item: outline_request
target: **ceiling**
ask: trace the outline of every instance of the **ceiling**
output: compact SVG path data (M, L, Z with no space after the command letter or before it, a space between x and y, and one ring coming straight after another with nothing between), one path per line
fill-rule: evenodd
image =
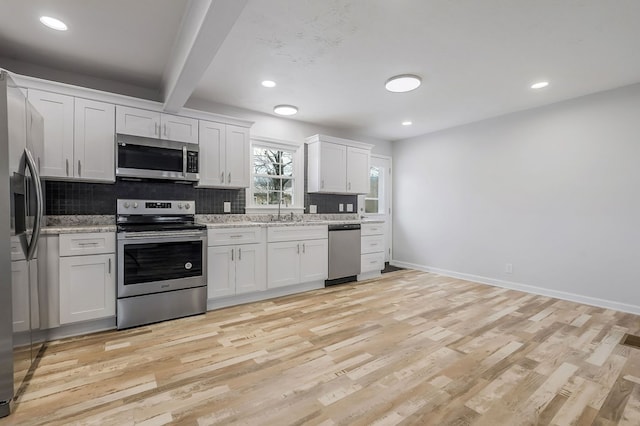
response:
M293 104L300 108L294 119L344 129L352 133L385 140L396 140L630 84L640 82L640 2L633 0L606 2L599 0L464 0L442 1L406 0L72 0L3 0L0 18L0 57L158 90L168 99L175 92L183 93L172 102L181 106L191 98L272 114L275 104ZM409 93L389 93L383 85L391 75L414 73L423 78L422 86ZM37 18L44 14L62 18L70 30L61 34L42 27ZM549 87L536 91L528 88L533 82L548 79ZM264 79L276 80L277 86L269 90L259 84ZM235 3L237 10L225 15L224 6ZM402 120L412 120L413 126L401 126Z

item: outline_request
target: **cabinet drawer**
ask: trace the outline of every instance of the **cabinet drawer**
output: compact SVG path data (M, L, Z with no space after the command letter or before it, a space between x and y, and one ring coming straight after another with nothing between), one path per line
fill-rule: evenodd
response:
M375 253L380 252L384 252L384 236L380 235L376 236L367 236L361 237L361 254Z
M361 226L361 235L363 236L374 235L380 235L384 234L384 223L370 223L372 224L363 223Z
M256 226L257 227L234 228L208 229L208 246L234 245L239 244L259 243L264 241L264 228Z
M294 241L312 239L328 239L328 225L313 225L311 226L284 226L268 227L268 242L289 241Z
M378 253L363 254L361 257L361 274L363 273L375 271L380 271L384 269L384 252Z
M83 255L98 254L115 253L115 233L80 233L76 234L60 234L59 240L60 248L60 256L68 256Z

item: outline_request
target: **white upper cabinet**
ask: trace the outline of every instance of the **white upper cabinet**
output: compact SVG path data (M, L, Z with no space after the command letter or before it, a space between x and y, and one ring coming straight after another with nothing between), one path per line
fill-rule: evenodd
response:
M369 167L370 151L365 149L351 147L347 147L347 165L346 169L347 177L347 193L367 194L369 191Z
M369 161L371 145L327 136L317 135L307 138L308 150L308 192L345 194L366 194L369 190Z
M198 144L198 120L186 117L166 114L161 114L161 139L165 139L170 140Z
M114 141L115 127L114 117L115 111L115 105L76 97L75 101L74 164L74 174L77 178L95 181L102 181L115 182L114 164L115 160L115 145Z
M73 178L74 141L73 137L74 125L74 98L70 96L32 89L28 89L28 98L44 119L44 149L40 172L42 177Z
M160 138L160 113L158 112L122 106L118 105L116 108L116 132L119 133L143 137Z
M158 138L189 143L198 143L198 120L191 118L173 115L152 111L122 106L116 106L116 132L118 133L144 137Z
M44 118L44 138L43 159L40 166L41 176L45 178L56 178L91 181L102 181L111 182L115 181L114 169L115 165L114 157L115 153L114 130L114 105L55 93L29 89L28 94L29 100Z
M250 160L249 149L249 128L201 120L199 124L199 134L200 174L199 187L217 187L240 188L249 187L249 164Z

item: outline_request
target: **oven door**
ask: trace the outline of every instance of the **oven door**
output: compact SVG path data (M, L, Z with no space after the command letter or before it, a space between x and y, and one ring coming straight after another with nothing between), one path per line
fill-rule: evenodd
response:
M118 245L117 249L118 261L118 298L162 292L202 286L207 285L207 244L206 231L191 231L177 232L165 231L167 232L123 233L118 234Z

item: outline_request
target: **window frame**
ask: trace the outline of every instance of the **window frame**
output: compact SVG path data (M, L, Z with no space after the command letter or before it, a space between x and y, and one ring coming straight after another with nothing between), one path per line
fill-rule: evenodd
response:
M255 171L254 148L258 147L277 150L287 151L292 153L293 168L293 196L294 204L286 206L282 205L280 211L284 213L304 213L304 185L305 181L304 170L304 142L296 142L270 138L252 136L250 140L250 185L246 190L246 205L245 210L247 214L258 213L269 214L278 212L278 205L264 205L254 204L254 187Z

